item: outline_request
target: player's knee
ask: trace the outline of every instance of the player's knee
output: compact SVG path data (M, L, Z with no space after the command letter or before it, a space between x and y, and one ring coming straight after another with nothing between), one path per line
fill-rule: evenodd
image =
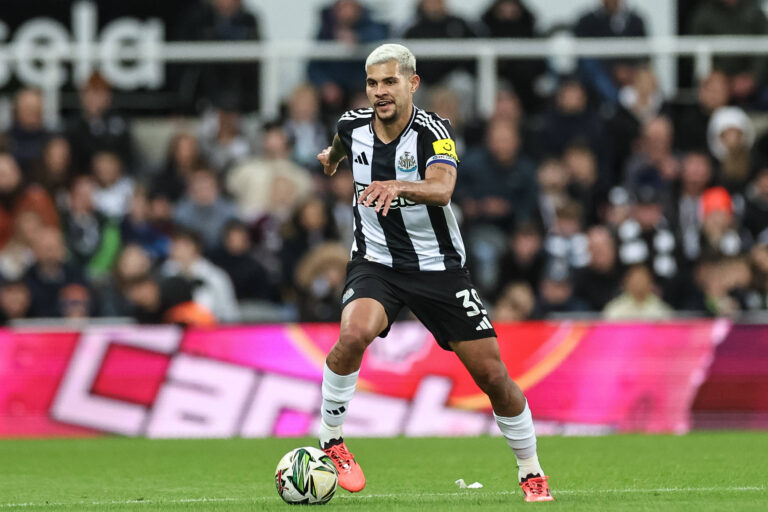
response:
M496 394L503 390L510 385L511 381L505 366L502 364L497 364L488 364L475 374L474 377L476 382L483 392L490 395Z
M356 353L362 353L377 335L373 330L365 326L355 324L351 324L344 327L340 332L339 343L347 350Z

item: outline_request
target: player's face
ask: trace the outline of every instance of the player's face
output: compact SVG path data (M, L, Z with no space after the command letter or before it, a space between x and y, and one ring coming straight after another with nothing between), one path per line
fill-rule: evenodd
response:
M419 78L416 74L404 75L399 69L398 64L394 59L384 63L372 65L367 68L366 93L378 119L385 123L393 123L402 115L408 113L408 107L412 100L412 96L418 86Z

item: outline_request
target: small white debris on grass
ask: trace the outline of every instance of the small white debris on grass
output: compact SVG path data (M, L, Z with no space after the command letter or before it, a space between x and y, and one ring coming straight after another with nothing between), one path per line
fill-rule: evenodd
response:
M464 479L459 479L455 481L455 483L460 489L470 488L471 489L478 489L483 487L482 483L477 482L467 485Z

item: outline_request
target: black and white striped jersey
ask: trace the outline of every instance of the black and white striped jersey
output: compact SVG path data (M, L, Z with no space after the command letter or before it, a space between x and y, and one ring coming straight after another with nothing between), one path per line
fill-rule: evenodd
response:
M378 139L373 129L373 108L351 110L342 115L337 125L337 132L347 154L353 173L355 183L354 218L354 239L351 252L352 258L362 258L404 271L462 269L466 262L465 250L456 219L450 206L428 206L400 198L393 201L387 216L375 212L374 206L357 205L357 197L372 181L397 180L416 181L424 179L427 166L434 162L441 162L456 167L458 163L453 130L448 121L414 106L410 121L399 137L387 144Z

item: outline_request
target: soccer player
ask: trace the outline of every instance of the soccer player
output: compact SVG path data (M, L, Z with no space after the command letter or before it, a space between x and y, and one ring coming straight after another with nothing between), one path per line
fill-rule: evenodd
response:
M385 44L375 49L366 59L366 92L372 108L350 110L341 116L332 145L317 155L326 175L333 175L341 159L349 157L355 183L354 238L342 301L343 307L339 339L328 354L323 374L320 446L333 460L339 472L339 485L354 493L366 486L363 471L344 443L342 426L355 390L364 350L378 336L385 337L402 306L406 305L431 332L442 349L454 351L482 391L488 394L497 424L517 458L518 478L527 502L554 500L537 457L535 430L525 396L510 377L502 361L495 332L467 271L465 250L450 202L456 181L458 161L453 130L448 121L414 106L413 96L420 84L414 55L403 45Z

